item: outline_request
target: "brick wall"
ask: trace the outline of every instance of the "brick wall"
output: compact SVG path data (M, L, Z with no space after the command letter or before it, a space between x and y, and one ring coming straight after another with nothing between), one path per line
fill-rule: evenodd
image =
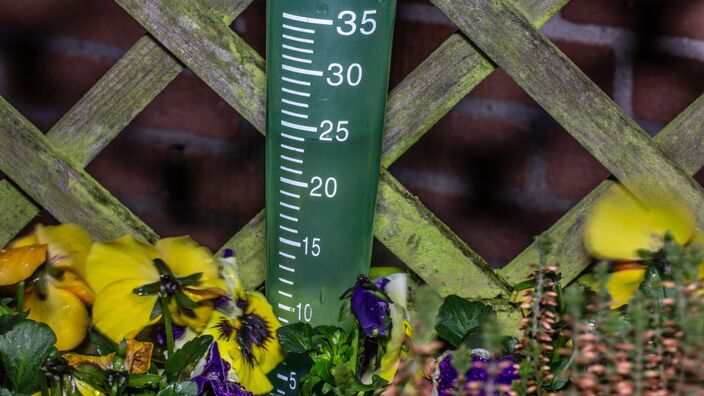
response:
M492 264L504 264L609 174L505 74L499 70L482 83L390 169L434 212ZM185 71L87 168L97 179L162 235L190 234L210 247L217 247L264 206L264 142L262 137L192 73ZM651 134L660 130L704 90L704 0L574 0L542 30L592 79ZM110 0L0 0L0 93L45 131L89 89L145 31ZM392 66L392 88L455 30L450 22L426 1L400 0ZM259 53L264 53L264 1L258 0L232 25ZM377 245L376 263L394 262L393 256ZM53 221L44 213L42 221Z

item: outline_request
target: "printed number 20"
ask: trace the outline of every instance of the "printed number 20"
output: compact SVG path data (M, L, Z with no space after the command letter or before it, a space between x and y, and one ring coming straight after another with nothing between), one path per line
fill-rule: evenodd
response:
M338 18L343 21L345 26L341 27L337 27L337 31L340 35L347 36L353 35L357 29L357 25L356 21L357 17L356 13L352 11L343 11L339 13ZM369 35L373 34L377 27L376 20L370 17L378 12L375 10L368 10L363 12L362 18L359 31L364 35Z

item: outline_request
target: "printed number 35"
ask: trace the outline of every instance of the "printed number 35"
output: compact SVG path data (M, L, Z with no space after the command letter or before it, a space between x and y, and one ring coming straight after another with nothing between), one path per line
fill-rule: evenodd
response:
M339 13L338 18L343 21L345 26L337 27L337 31L340 35L347 36L353 35L357 30L357 22L356 24L357 17L356 13L352 11L343 11ZM377 27L376 20L370 16L377 14L377 10L368 10L363 12L363 15L360 24L360 32L364 35L369 35L373 34Z

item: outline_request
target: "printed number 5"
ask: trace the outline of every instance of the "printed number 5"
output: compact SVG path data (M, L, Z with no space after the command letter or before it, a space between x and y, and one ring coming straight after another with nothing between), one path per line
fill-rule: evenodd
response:
M296 374L295 372L291 372L289 378L289 385L290 389L295 390L297 385L296 378Z
M377 10L369 10L364 12L361 23L362 27L360 28L360 32L365 35L371 35L375 31L377 27L375 19L368 17L377 13ZM364 26L368 24L372 26L368 29Z

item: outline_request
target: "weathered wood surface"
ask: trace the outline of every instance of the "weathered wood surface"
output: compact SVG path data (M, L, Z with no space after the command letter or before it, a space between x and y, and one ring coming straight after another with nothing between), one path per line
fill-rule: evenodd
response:
M583 199L550 228L546 233L552 236L555 243L555 247L552 259L559 263L565 284L570 282L578 276L590 263L590 258L583 246L582 239L584 223L592 205L614 181L605 180L587 196ZM692 175L704 167L704 114L704 96L701 96L679 115L654 138L660 149L671 159L675 161L687 174ZM528 265L537 262L538 258L534 244L532 244L506 266L498 271L509 283L514 285L529 278L531 272Z
M441 295L457 294L469 298L485 298L508 297L510 286L504 283L478 254L473 251L448 227L443 223L414 196L409 192L386 170L382 170L380 181L374 233L377 238L399 258Z
M79 223L95 237L108 240L130 233L140 236L147 240L154 241L157 235L85 172L53 148L47 138L0 96L0 169L37 202L47 209L60 221Z
M265 124L265 70L264 59L230 28L212 15L204 4L196 0L116 0L116 2L141 24L192 71L211 87L244 118L259 130L263 132Z
M47 133L47 137L57 151L61 152L72 161L84 167L132 121L183 69L182 65L150 35L145 35L132 46L126 53ZM3 179L0 183L0 222L0 245L4 246L39 213L39 209L7 180ZM206 0L206 4L226 24L230 23L254 0Z

